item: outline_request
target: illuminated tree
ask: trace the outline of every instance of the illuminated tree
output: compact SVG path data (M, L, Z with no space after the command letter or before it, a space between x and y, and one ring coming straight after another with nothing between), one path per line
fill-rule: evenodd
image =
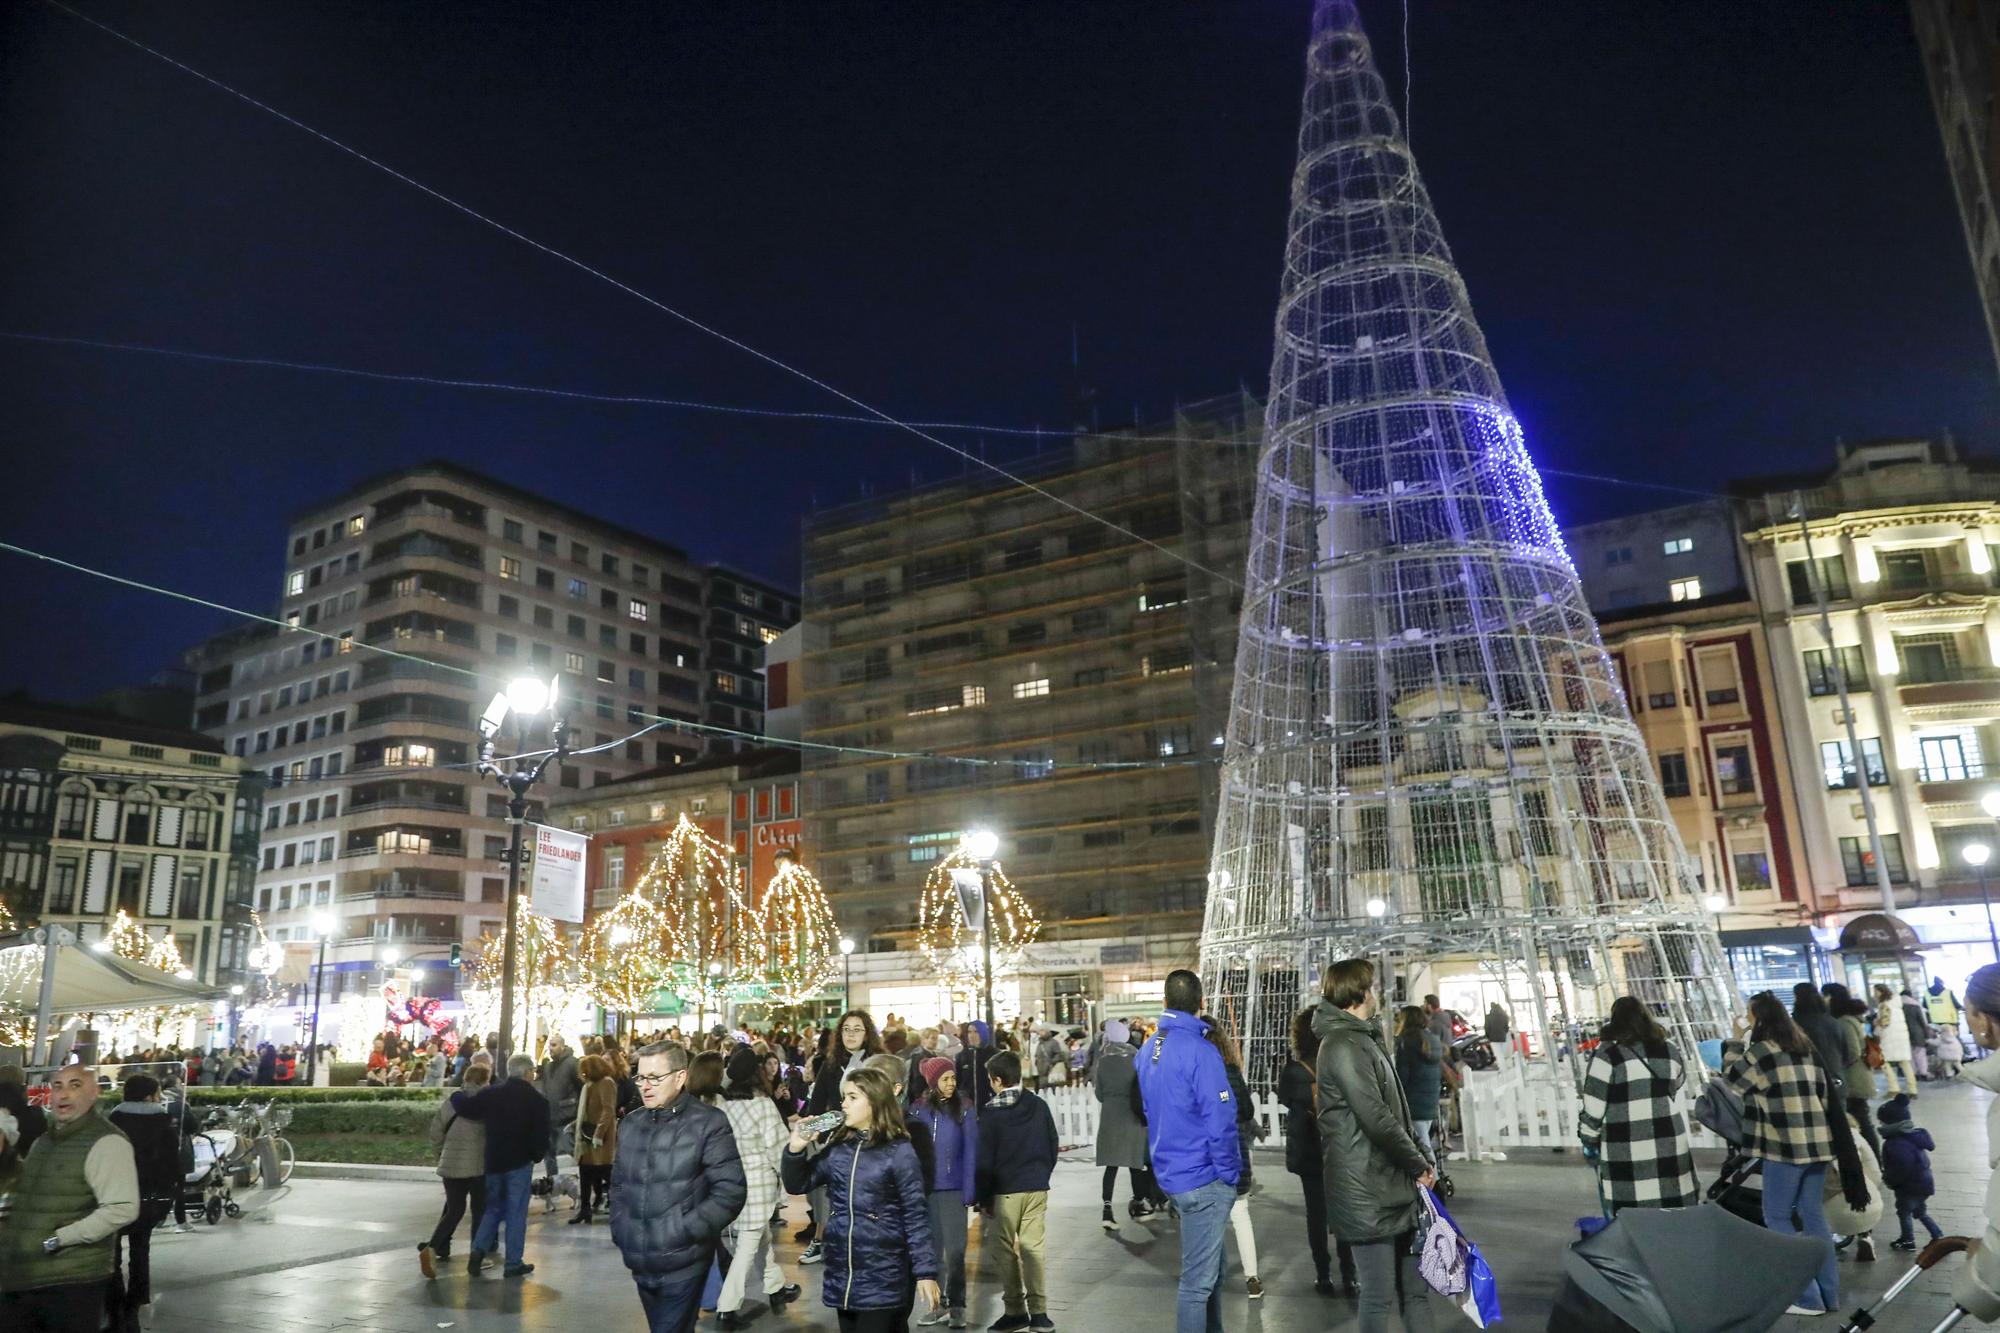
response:
M698 829L683 813L633 890L660 909L666 950L663 984L689 1002L716 1006L731 984L761 978L767 954L759 916L740 893L738 872L730 849Z
M663 965L670 952L664 914L652 903L635 892L624 895L612 908L598 915L583 936L579 959L584 981L597 1003L614 1012L639 1012L661 986L665 969Z
M786 1005L800 1004L817 997L832 977L838 961L838 930L830 903L818 879L793 860L785 859L767 886L758 907L767 955L766 973L772 997Z
M957 869L977 873L980 863L962 846L932 865L919 903L919 941L926 958L940 980L957 988L977 985L985 975L981 933L968 922L951 872ZM1018 968L1024 948L1038 938L1041 926L1032 910L1006 877L998 862L991 862L991 900L988 906L993 976L999 976Z

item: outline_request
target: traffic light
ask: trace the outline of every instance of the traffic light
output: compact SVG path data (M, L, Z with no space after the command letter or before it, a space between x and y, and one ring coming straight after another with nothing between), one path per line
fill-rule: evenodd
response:
M449 966L454 969L461 968L461 944L453 943L450 948Z

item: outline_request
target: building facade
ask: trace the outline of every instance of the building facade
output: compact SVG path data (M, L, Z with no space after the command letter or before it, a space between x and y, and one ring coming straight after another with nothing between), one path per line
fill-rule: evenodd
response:
M1737 537L1737 505L1727 498L1641 513L1567 529L1563 538L1581 579L1588 604L1599 617L1635 612L1642 608L1695 602L1740 594L1743 584Z
M1983 308L1996 353L2000 357L2000 163L1995 159L1996 140L2000 140L2000 105L1996 105L1996 92L2000 92L2000 3L1995 0L1910 0L1912 19Z
M66 925L86 943L102 938L120 910L152 937L171 936L188 971L210 985L241 981L255 940L250 916L265 780L210 736L75 708L0 700L0 891L21 928L41 923Z
M972 827L997 831L1006 873L1041 918L1048 947L1064 954L1046 969L1047 984L1074 998L1106 984L1098 940L1141 979L1194 960L1215 804L1215 768L1227 706L1261 405L1244 395L1190 407L1162 428L1080 438L1061 449L1008 467L1033 486L975 476L816 514L806 524L804 695L809 840L843 926L861 941L856 975L900 976L915 947L917 904L930 868ZM1053 1012L1057 991L1025 977L1020 1001L1028 1013ZM897 1013L924 1011L906 999Z
M706 738L711 753L739 753L755 749L764 733L767 689L764 670L768 648L788 629L799 623L799 603L796 594L718 565L705 570L704 605L705 668L702 681L703 722L739 735L712 734Z
M198 689L195 723L235 757L273 779L255 894L275 939L311 939L316 915L335 918L331 964L358 990L379 970L380 951L393 946L407 962L435 961L500 922L505 895L505 802L495 786L472 770L478 754L476 722L493 694L518 675L553 678L578 747L612 744L658 718L701 723L706 639L704 571L678 549L448 463L430 463L372 479L299 515L288 538L278 609L289 630L257 628L224 635L189 654ZM667 729L551 769L536 796L587 790L635 773L702 758L699 732ZM541 743L542 732L518 738L511 723L498 742L500 754Z

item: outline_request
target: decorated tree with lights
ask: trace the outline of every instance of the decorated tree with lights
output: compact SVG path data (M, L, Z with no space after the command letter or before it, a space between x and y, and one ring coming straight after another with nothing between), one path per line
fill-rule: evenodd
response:
M661 983L685 1000L701 1005L718 1005L731 985L762 977L767 955L761 920L740 890L740 878L730 849L701 831L683 813L633 890L658 908L662 917L667 965Z
M533 910L523 895L516 908L516 923L521 927L516 949L516 1019L519 1031L531 1039L536 1032L545 1032L574 1016L580 1006L589 1003L591 994L576 956L556 922ZM505 936L482 936L479 957L470 969L470 986L466 1001L467 1023L472 1031L498 1030ZM372 1008L379 1030L381 1008ZM524 1041L515 1048L527 1051L531 1046Z
M786 1005L802 1004L817 997L831 978L838 962L838 929L828 897L818 879L789 856L784 856L757 905L767 955L766 972L771 997Z
M597 915L583 935L579 955L582 977L595 1002L611 1012L630 1013L643 1009L661 985L670 948L664 915L658 907L635 891L624 895L613 907Z
M940 980L954 987L972 987L982 982L985 962L980 930L968 920L952 872L979 873L982 862L962 846L934 864L927 877L919 905L919 940L923 953ZM987 906L993 976L1018 969L1024 948L1038 939L1041 926L1031 908L1007 878L998 861L988 862L991 890Z

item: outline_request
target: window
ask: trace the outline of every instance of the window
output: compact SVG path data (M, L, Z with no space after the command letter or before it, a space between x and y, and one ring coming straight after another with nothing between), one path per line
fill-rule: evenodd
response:
M1082 834L1081 843L1086 848L1122 845L1125 841L1123 829L1088 830Z
M1926 782L1956 781L1986 777L1977 731L1971 728L1960 729L1926 732L1917 734L1920 764L1920 780Z
M776 641L782 633L774 627L759 625L757 633L759 639L767 645Z
M503 634L496 634L495 651L498 656L507 657L515 657L518 653L518 642L514 636Z
M1738 672L1738 659L1734 648L1698 650L1695 656L1696 670L1701 682L1706 703L1712 706L1735 704L1740 702L1740 678Z
M539 589L553 591L555 585L553 572L547 569L538 567L535 574L535 586Z
M1670 602L1679 602L1699 600L1702 595L1699 577L1689 577L1670 581L1669 586Z
M1041 642L1046 638L1046 627L1043 621L1019 622L1008 627L1007 640L1010 645L1020 645Z
M607 696L596 696L595 711L597 716L603 718L614 718L613 700Z
M522 574L521 563L518 558L502 556L499 562L499 576L502 580L519 581Z
M1737 851L1731 855L1736 887L1738 893L1768 891L1772 888L1768 855L1764 849Z
M518 619L520 614L520 601L514 597L502 595L497 600L497 610L500 615L507 618Z
M1821 742L1820 749L1825 786L1830 790L1856 788L1861 780L1851 749L1845 740ZM1888 779L1880 739L1875 737L1860 738L1860 747L1868 786L1886 785Z
M1863 652L1858 645L1847 645L1834 650L1809 650L1802 654L1809 694L1814 697L1837 695L1840 685L1835 676L1836 667L1844 678L1848 693L1868 692L1870 685Z
M396 743L384 746L382 762L385 767L422 767L432 765L436 760L435 747L420 743Z
M1103 667L1097 667L1076 672L1073 676L1073 686L1084 686L1104 684L1108 677L1108 669Z
M1873 885L1876 881L1876 861L1874 853L1866 837L1844 837L1839 840L1847 886L1858 887ZM1899 833L1880 834L1883 856L1891 883L1907 882L1908 876Z
M1050 691L1050 682L1048 678L1038 678L1026 681L1016 682L1012 687L1012 696L1017 700L1047 696Z
M290 572L287 577L286 590L286 596L297 596L302 594L305 590L306 575L304 570Z
M539 628L553 628L553 613L550 608L538 606L533 609L532 620L535 626Z
M650 578L650 571L648 566L634 562L631 569L631 577L634 582L642 586L648 585Z
M1690 774L1684 752L1662 752L1658 758L1663 795L1670 797L1684 797L1690 795Z
M1651 709L1673 709L1679 705L1679 695L1674 683L1673 665L1670 661L1656 660L1643 664L1639 672L1643 676L1647 707Z
M552 650L548 645L537 643L530 645L530 656L532 661L539 665L546 666L552 659Z
M558 540L556 534L545 530L538 530L537 541L538 550L553 555L558 549Z
M603 889L610 894L621 893L624 887L625 849L621 847L612 847L607 849L605 856Z
M1754 795L1757 789L1749 745L1733 744L1717 745L1714 754L1717 789L1723 795Z
M957 846L962 836L958 831L934 831L909 835L907 839L909 862L920 863L934 861L947 854Z
M616 683L616 670L615 665L611 660L600 659L597 665L596 680L607 683Z
M1924 589L1933 581L1934 553L1928 550L1908 550L1881 553L1878 558L1883 583L1888 589L1896 591L1914 591Z
M640 599L628 599L628 618L643 623L649 620L650 605L647 601Z
M524 542L524 531L522 523L516 520L508 519L503 519L502 525L503 539L514 542Z
M1672 556L1690 553L1693 549L1693 542L1692 538L1684 536L1666 539L1663 543L1663 556Z
M587 634L588 624L582 616L566 616L566 632L570 637L585 638Z
M1149 750L1162 757L1190 754L1193 748L1190 730L1187 724L1176 724L1168 727L1149 729L1147 733Z
M573 541L571 547L571 559L575 562L583 564L589 564L589 550L585 544Z
M567 594L571 599L580 600L586 600L588 595L588 584L586 580L572 577L567 582Z
M987 699L984 685L937 686L908 695L907 714L913 716L949 712L957 709L983 706Z
M1191 649L1185 644L1158 649L1141 657L1141 675L1152 676L1176 673L1191 670L1192 664Z
M720 692L734 694L738 688L738 683L735 676L726 672L715 672L713 678L713 687Z
M1109 611L1105 608L1099 607L1073 613L1071 617L1071 629L1073 633L1080 635L1100 633L1106 630L1109 624Z
M1141 612L1155 611L1183 604L1187 599L1187 585L1184 579L1177 580L1150 581L1142 585L1139 594L1138 605Z
M582 652L566 651L564 655L564 670L580 674L586 669L586 660Z
M1813 561L1795 560L1786 562L1786 572L1792 604L1796 606L1814 605L1817 600L1813 584L1814 574L1829 601L1845 600L1852 596L1843 556L1821 557Z
M642 668L628 668L627 675L627 684L629 689L640 692L645 692L647 681L647 672Z
M1624 547L1608 548L1605 553L1605 567L1612 567L1631 563L1633 556L1632 547Z
M1958 678L1960 661L1956 636L1944 634L1899 637L1897 646L1901 667L1901 677L1904 684L1940 683Z

